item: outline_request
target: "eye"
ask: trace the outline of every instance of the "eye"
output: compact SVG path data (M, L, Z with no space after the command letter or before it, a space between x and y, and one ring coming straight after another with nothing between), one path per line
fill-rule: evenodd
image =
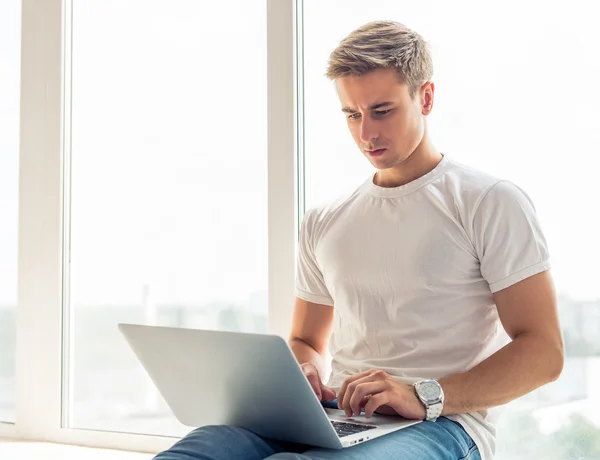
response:
M348 116L348 119L353 120L355 120L359 118L360 116L360 114L358 113L353 113Z
M374 111L374 114L377 116L383 116L387 114L393 110L391 109L388 110Z

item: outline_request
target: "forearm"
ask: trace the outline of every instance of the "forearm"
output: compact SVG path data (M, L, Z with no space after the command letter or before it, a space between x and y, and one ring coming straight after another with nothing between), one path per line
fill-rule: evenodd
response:
M316 350L306 342L297 338L289 339L289 345L294 355L300 364L311 363L317 368L320 376L324 376L326 368L326 360L325 356Z
M454 374L439 380L445 395L444 409L442 415L464 413L482 410L505 404L524 395L545 384L557 379L562 370L563 362L563 353L562 344L553 344L534 336L524 334L517 337L509 344L467 372Z

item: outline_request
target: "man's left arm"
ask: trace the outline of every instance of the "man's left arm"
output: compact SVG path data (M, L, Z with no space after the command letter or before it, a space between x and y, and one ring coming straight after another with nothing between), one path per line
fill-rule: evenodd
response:
M439 380L445 395L445 400L442 415L465 413L483 410L510 402L549 382L556 380L561 373L564 361L564 346L558 318L555 293L550 273L545 271L523 280L494 294L500 320L512 341L507 345L468 371L450 375ZM347 416L358 415L363 407L368 418L375 412L386 414L398 414L410 419L425 419L426 411L412 386L402 383L383 371L374 369L350 377L345 380L338 395L339 407L345 410Z
M563 368L564 358L564 346L558 318L556 296L550 273L545 271L495 293L494 297L501 323L512 340L510 343L467 372L450 375L439 380L445 395L445 401L442 415L473 412L504 404L524 395L537 388L558 378Z

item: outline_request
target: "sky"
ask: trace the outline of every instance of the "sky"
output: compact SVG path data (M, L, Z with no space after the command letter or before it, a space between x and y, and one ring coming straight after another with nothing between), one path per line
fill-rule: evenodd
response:
M253 293L267 290L267 200L266 9L257 7L262 2L211 2L209 15L204 2L181 0L168 3L156 0L74 1L73 59L71 296L75 305L140 304L144 286L150 286L151 299L158 303L246 302ZM305 1L304 56L306 195L308 208L323 203L362 183L372 170L352 141L331 82L324 77L328 54L347 33L371 19L395 19L420 32L431 45L434 59L436 91L435 106L428 123L437 148L454 159L518 183L533 199L550 246L557 289L579 300L600 298L597 264L600 259L600 223L596 174L600 147L600 87L590 83L600 80L599 31L594 25L593 2L506 1L494 4L472 1L423 0L418 2L372 1L349 0ZM0 1L0 285L0 305L15 303L18 156L19 0Z

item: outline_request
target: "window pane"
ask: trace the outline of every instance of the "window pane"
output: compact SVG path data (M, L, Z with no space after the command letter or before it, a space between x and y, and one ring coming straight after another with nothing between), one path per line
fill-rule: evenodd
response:
M112 2L86 0L73 3L73 55L70 306L72 337L69 348L68 425L72 427L170 435L179 435L190 430L178 424L117 330L117 323L124 322L263 333L267 328L266 8L263 2L230 1L205 3L194 0L161 1L135 0Z
M360 0L305 2L304 24L306 205L311 208L363 183L373 170L351 139L334 87L324 76L329 54L348 33L364 23L383 18L398 20L422 34L433 48L436 90L435 106L429 124L435 146L454 159L511 180L522 186L533 199L550 246L555 280L560 299L560 312L567 348L567 363L561 379L507 406L499 425L499 460L523 458L563 459L568 458L600 458L600 362L600 290L597 266L600 255L600 221L598 217L596 168L600 142L600 90L594 82L600 80L599 33L595 3L582 0L569 2L509 1L493 7L474 0L414 2L373 0L365 10Z
M18 203L19 151L20 47L21 19L21 2L17 0L0 2L0 223L1 228L0 235L0 422L15 422L15 368L16 340L17 270Z

